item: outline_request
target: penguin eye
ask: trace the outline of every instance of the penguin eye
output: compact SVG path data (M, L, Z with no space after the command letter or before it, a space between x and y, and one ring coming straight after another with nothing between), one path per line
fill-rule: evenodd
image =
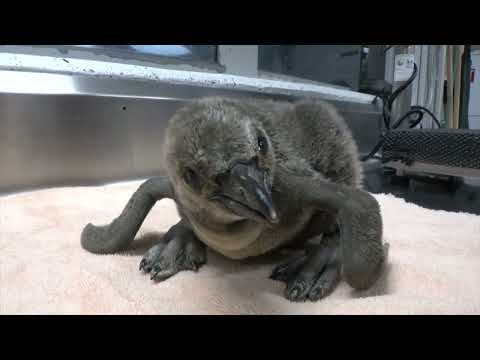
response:
M198 189L200 185L200 181L199 177L195 171L190 168L186 168L183 176L185 182L191 187L195 189Z
M265 137L261 136L259 136L257 140L259 149L262 154L264 155L267 153L268 149L268 143Z
M219 174L214 177L214 181L216 185L222 187L224 183L226 178L226 175L224 174Z

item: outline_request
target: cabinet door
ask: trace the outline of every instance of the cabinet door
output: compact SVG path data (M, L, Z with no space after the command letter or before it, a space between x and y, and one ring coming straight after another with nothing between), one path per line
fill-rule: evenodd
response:
M469 117L476 116L480 116L480 53L476 53L471 55L472 65L471 64L472 72L471 80L474 80L470 84L470 88L469 111Z

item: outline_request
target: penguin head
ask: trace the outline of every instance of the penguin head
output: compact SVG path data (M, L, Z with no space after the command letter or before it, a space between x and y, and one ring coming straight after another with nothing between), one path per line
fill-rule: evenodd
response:
M165 149L167 173L173 184L176 201L181 203L182 207L192 214L208 214L215 217L216 221L230 222L242 219L248 219L272 225L279 221L272 199L272 186L275 167L275 155L271 140L260 121L261 113L247 103L223 98L209 98L193 102L181 109L171 118L166 134Z

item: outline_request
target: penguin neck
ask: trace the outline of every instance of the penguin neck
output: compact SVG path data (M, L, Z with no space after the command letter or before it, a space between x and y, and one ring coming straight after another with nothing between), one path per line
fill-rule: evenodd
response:
M215 250L229 257L230 252L244 249L256 241L264 229L264 225L249 219L244 219L228 222L222 222L214 221L211 217L205 216L191 216L190 213L187 217L195 233L199 238L203 242Z

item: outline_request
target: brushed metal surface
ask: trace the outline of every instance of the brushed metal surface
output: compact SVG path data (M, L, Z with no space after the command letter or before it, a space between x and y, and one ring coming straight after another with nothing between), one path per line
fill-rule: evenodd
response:
M42 74L43 78L32 79L30 87L28 82L22 86L0 84L0 193L56 186L68 186L98 184L163 174L162 147L166 125L169 119L176 110L187 102L199 97L208 96L255 97L294 100L284 95L275 96L253 92L217 89L173 84L140 82L89 77ZM369 150L379 136L375 131L380 113L374 105L342 103L335 103L344 114L353 131L361 149Z

